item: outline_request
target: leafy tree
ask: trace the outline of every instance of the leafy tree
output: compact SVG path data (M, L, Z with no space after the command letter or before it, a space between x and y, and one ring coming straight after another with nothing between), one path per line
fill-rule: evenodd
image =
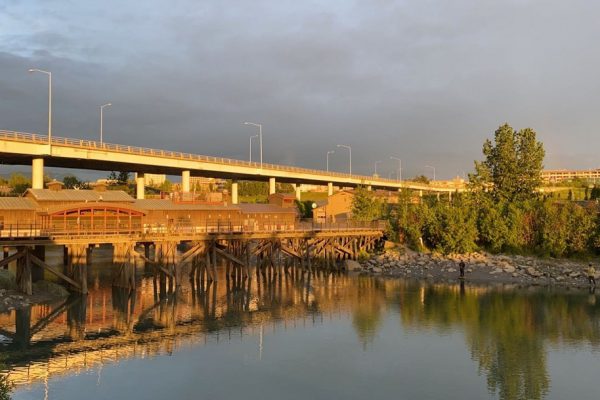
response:
M445 203L437 202L433 209L433 216L425 230L425 240L430 246L443 253L465 253L474 251L477 247L476 242L478 234L476 220L476 215L473 208L465 201L459 199L452 206Z
M31 180L24 175L20 173L12 173L8 181L8 186L12 188L12 192L16 195L20 195L26 191L27 189L31 187Z
M66 189L71 189L78 188L80 187L82 183L76 176L72 175L67 175L63 178L63 182Z
M165 180L159 187L160 191L165 192L170 192L172 189L172 183L170 180L166 179Z
M429 184L430 182L429 178L428 178L424 175L419 175L412 179L413 182L420 183Z
M383 204L373 194L373 193L362 187L358 187L355 191L352 201L352 219L358 221L374 221L382 217Z
M495 199L512 201L517 200L523 200L533 197L536 189L541 185L541 173L545 153L542 143L537 141L535 131L529 128L523 129L517 132L506 123L496 130L493 144L488 138L483 145L484 162L475 161L475 173L470 175L471 186L476 189L482 190L489 190Z
M129 172L124 171L120 171L118 174L117 179L118 184L122 185L126 185L128 183L130 175Z

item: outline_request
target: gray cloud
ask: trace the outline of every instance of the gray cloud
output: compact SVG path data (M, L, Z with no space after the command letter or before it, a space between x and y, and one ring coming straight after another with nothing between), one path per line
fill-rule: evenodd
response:
M91 138L98 136L98 106L109 100L114 104L105 114L105 140L247 159L250 128L240 125L245 119L264 123L265 160L324 169L326 151L341 143L353 145L353 170L370 174L375 160L386 160L379 168L384 174L396 168L389 155L402 156L406 177L425 172L424 165L435 165L439 176L447 178L471 169L473 160L481 157L481 144L505 120L517 128L530 126L537 130L547 149L549 167L591 168L599 165L590 149L600 145L600 137L595 134L597 120L600 56L594 49L600 34L595 18L600 6L586 1L458 1L427 0L416 2L387 1L351 2L234 1L214 2L175 1L168 7L158 0L134 4L115 1L92 5L58 1L5 3L0 14L0 82L0 128L45 133L45 77L28 75L25 70L33 66L54 71L54 135ZM340 150L330 159L333 169L347 169L347 154Z

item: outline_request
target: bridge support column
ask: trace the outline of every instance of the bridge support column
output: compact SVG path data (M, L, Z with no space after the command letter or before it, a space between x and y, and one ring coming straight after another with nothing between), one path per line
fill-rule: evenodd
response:
M189 170L186 170L182 171L182 191L185 193L189 193L190 191L190 172Z
M269 178L269 195L271 194L275 194L276 192L276 182L275 178Z
M301 185L299 184L297 184L295 188L295 190L296 200L301 201Z
M448 192L448 197L450 203L452 200L452 192Z
M44 189L44 180L43 182L44 174L44 158L36 158L32 160L32 189Z
M143 173L138 173L137 175L136 182L136 186L137 190L136 191L136 199L144 199L145 197L145 178Z
M368 185L367 188L368 191L372 191L372 186L370 185Z
M235 205L239 204L238 193L238 182L236 181L232 181L231 192L231 202L234 206Z
M328 186L328 196L332 196L333 194L333 183L331 182L329 182L327 186Z

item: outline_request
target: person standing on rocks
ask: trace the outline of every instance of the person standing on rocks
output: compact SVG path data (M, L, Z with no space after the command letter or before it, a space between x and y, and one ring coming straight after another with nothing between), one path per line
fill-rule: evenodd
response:
M595 277L595 269L592 264L590 262L587 271L589 284L594 287L596 286Z
M464 279L465 268L465 264L464 260L461 259L459 265L459 274L460 279Z

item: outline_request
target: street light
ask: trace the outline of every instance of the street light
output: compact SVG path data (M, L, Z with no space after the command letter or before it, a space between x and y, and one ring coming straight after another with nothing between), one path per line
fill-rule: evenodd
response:
M259 131L259 135L258 133L259 138L260 156L260 167L262 170L263 162L263 154L262 135L262 124L260 124L249 122L244 122L244 125L249 125L253 126L258 127Z
M111 103L107 103L105 104L100 106L100 143L102 146L103 142L103 109L106 107L112 106L112 104Z
M352 161L351 150L351 146L339 144L336 146L340 148L345 148L349 150L349 175L352 176Z
M435 167L427 165L426 164L425 168L431 168L433 171L433 181L437 180L436 179Z
M255 138L259 137L259 135L253 135L251 136L250 137L249 154L249 162L252 163L252 139Z
M334 154L336 152L332 150L333 151L328 151L327 153L326 160L326 164L327 172L329 172L329 156L330 154Z
M374 176L378 176L377 171L377 165L383 162L384 161L376 161L374 164Z
M52 76L51 72L39 69L29 69L28 72L31 73L37 72L45 74L48 76L48 144L51 145L52 125Z
M398 169L397 178L401 183L402 179L402 164L401 159L397 157L391 156L390 159L397 160L399 164Z

